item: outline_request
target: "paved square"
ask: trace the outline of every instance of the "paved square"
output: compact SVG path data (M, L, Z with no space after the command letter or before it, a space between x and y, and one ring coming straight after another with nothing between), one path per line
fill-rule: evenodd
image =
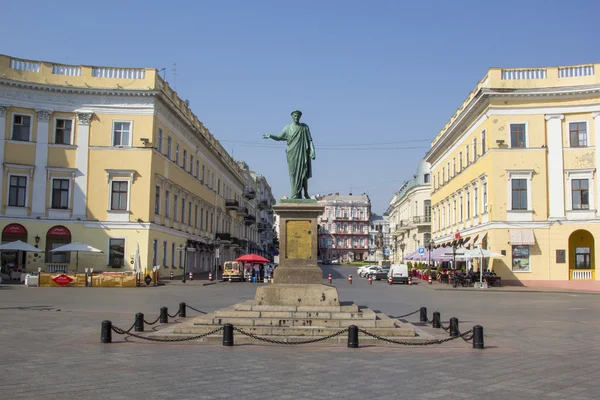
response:
M268 398L281 399L437 399L596 399L600 397L600 345L598 341L600 296L591 294L547 293L517 293L482 291L437 291L423 285L388 285L382 281L370 285L364 279L354 279L353 285L347 284L347 275L357 270L349 267L326 268L333 273L342 301L351 301L394 316L405 314L426 305L430 319L432 311L439 311L445 324L453 316L459 319L461 332L477 324L484 326L486 350L478 351L461 340L427 347L373 346L349 349L344 345L240 345L230 348L204 343L149 343L114 335L112 344L100 344L100 325L104 318L125 329L132 325L135 312L144 312L147 320L156 318L160 306L167 306L173 314L181 300L206 312L254 298L255 284L227 282L203 287L200 282L170 282L163 287L134 289L72 288L31 288L9 285L0 286L0 382L3 399L260 399ZM417 314L406 319L412 322L418 322Z

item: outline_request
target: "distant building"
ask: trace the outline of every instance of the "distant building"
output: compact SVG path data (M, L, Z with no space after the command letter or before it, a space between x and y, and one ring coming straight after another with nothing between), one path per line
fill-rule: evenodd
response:
M383 248L385 254L386 249L390 255L392 251L391 248L392 241L391 240L390 231L389 220L387 215L382 216L376 215L372 215L369 222L369 254L368 261L377 261L375 257L375 252L377 249L377 244L376 239L379 232L381 232L383 236ZM385 257L388 259L390 257Z
M430 173L430 164L423 159L419 164L417 171L413 178L405 182L392 199L388 210L391 235L391 247L393 251L393 260L397 262L402 260L402 253L407 254L427 245L431 239L431 196Z
M367 194L357 195L341 195L337 193L324 196L315 196L321 205L325 206L325 212L318 218L319 230L319 254L321 259L336 260L342 262L366 260L369 254L369 222L371 207L370 199Z

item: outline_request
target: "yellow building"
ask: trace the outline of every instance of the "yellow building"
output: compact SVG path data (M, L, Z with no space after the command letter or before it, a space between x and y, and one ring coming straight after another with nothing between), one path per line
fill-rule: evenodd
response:
M600 153L596 150L597 134L600 130L600 64L524 69L490 69L485 76L435 138L426 160L431 163L432 179L432 233L436 245L461 245L480 247L506 255L493 260L492 269L507 282L529 285L597 287L595 269L596 239L600 239L600 180L597 175Z
M2 274L15 270L55 272L74 269L74 255L51 253L51 249L72 241L80 241L102 250L103 254L79 254L80 268L91 267L96 271L127 271L132 269L133 257L139 244L142 267L162 266L161 274L206 271L254 247L258 237L255 206L248 210L247 203L256 197L255 190L248 186L253 180L227 152L191 111L187 102L182 100L154 69L139 69L66 65L0 56L0 163L3 169L0 179L1 200L0 227L3 243L18 239L37 245L46 254L2 253ZM220 241L220 251L216 251L216 238Z

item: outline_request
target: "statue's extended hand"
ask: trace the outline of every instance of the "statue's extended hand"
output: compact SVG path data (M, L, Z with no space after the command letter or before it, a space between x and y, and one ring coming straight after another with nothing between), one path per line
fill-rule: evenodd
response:
M315 152L313 151L311 151L310 156L312 160L315 160L316 158Z
M271 135L270 134L266 134L262 137L265 139L270 139L271 137Z

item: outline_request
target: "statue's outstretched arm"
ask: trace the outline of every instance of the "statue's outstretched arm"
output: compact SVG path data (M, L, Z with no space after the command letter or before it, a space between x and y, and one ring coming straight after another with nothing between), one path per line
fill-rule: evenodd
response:
M271 139L277 141L286 141L287 139L287 132L285 128L284 128L280 134L280 136L267 134L262 137L266 139Z

